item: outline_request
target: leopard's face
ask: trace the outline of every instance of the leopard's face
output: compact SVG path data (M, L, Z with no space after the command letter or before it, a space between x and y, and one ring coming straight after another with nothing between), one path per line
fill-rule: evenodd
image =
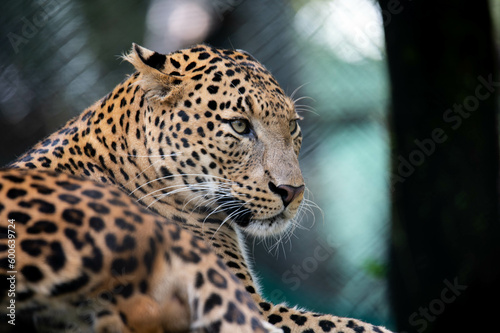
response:
M154 169L158 177L135 182L136 187L130 190L147 189L147 193L141 196L144 202L161 211L161 201L174 194L178 202L208 208L213 214L224 213L241 229L252 234L262 236L283 232L290 226L303 199L304 181L299 167L298 158L302 137L297 114L292 100L286 96L270 73L247 53L238 51L223 51L204 46L199 46L167 55L162 55L135 45L133 51L125 58L133 63L138 71L137 83L144 93L144 125L142 129L144 135L134 145L146 142L151 162L147 169Z

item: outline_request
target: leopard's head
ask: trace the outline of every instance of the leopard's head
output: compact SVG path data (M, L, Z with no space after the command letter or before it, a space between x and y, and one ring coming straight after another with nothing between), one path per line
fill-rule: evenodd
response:
M202 45L164 55L133 44L132 51L124 58L134 65L137 71L136 83L143 94L141 104L142 137L134 141L133 146L147 144L145 154L149 156L150 163L135 180L130 190L139 193L138 188L146 194L136 196L161 213L161 202L175 197L177 203L188 206L209 208L213 214L224 213L238 228L253 235L264 236L283 232L293 224L303 197L305 186L298 159L302 138L298 115L291 99L287 97L273 76L247 52L236 50L222 50Z

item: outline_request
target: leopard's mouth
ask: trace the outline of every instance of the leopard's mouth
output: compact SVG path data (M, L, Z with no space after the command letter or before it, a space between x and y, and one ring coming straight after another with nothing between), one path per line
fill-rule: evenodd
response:
M290 228L293 215L292 217L284 210L271 217L265 218L255 218L254 214L250 209L245 207L245 202L241 200L233 198L225 198L217 200L218 205L223 205L231 203L230 207L226 208L225 212L232 222L233 222L244 232L251 235L259 237L264 237L283 233Z

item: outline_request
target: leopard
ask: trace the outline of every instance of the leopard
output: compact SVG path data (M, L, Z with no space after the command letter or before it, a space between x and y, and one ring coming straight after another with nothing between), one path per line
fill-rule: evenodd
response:
M131 51L122 57L134 66L135 71L108 94L8 165L8 169L27 170L45 170L81 178L112 188L118 188L146 209L175 223L187 232L203 240L224 263L225 267L242 283L264 319L285 333L344 332L390 332L385 327L369 324L357 319L313 312L285 304L273 304L263 297L244 243L245 235L263 238L285 234L298 225L298 213L304 206L305 183L298 161L302 140L301 119L293 99L287 95L270 72L248 52L242 50L219 49L203 43L164 55L133 43ZM105 259L115 256L107 249L102 249ZM47 284L57 284L56 273ZM222 291L217 294L223 298L232 296Z

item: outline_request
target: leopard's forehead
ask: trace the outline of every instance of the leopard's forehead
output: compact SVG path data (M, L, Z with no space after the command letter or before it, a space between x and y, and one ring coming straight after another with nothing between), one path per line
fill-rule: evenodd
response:
M177 51L168 55L159 54L148 59L151 65L167 75L186 77L195 82L194 87L194 94L211 96L220 104L226 100L232 99L236 100L236 105L231 105L234 111L240 110L239 105L244 102L249 107L249 111L260 118L266 118L276 121L282 119L289 120L295 113L293 102L284 92L277 81L264 66L246 51L238 50L219 49L205 45L197 45L190 48Z

